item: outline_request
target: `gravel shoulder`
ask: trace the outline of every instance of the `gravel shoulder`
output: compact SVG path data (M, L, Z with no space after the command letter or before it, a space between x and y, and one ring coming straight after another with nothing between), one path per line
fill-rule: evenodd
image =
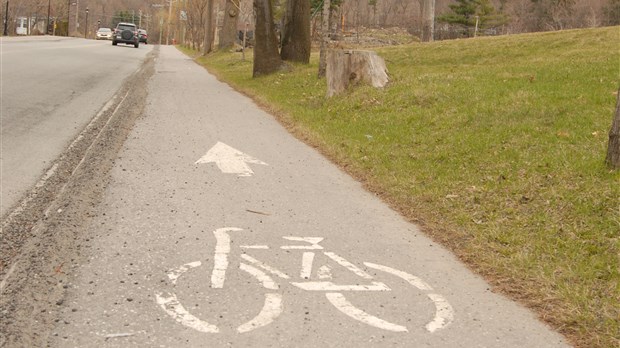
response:
M109 179L109 172L135 122L143 113L147 92L143 87L154 73L154 61L159 52L156 47L147 57L140 68L127 78L112 100L108 103L65 151L17 207L2 218L0 237L0 346L43 346L47 340L47 334L58 320L56 308L62 305L69 278L69 270L77 267L84 258L88 247L89 237L84 227L101 198Z

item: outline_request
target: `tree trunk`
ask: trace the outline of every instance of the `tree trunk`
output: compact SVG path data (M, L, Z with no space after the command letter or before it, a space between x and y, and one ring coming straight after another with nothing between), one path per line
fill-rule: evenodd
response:
M214 34L213 11L214 0L207 0L206 16L206 20L205 33L203 51L203 55L210 53L213 49Z
M422 13L423 13L422 18L422 36L421 40L424 42L432 42L434 39L434 28L435 6L435 0L423 0Z
M232 0L227 0L226 2L224 14L223 18L223 25L220 34L219 48L222 49L231 47L234 45L236 38L239 9L238 8L238 4Z
M253 4L256 16L255 33L254 60L253 65L253 77L272 73L278 70L282 65L282 61L279 55L278 48L278 41L275 33L273 19L273 13L270 0L254 0Z
M617 97L617 102L616 107L615 114L609 134L609 138L608 149L607 153L606 162L609 167L613 169L620 169L620 88Z
M287 0L287 7L284 22L283 36L281 52L281 58L286 61L293 61L308 64L310 59L311 43L310 20L310 0Z
M351 85L355 85L361 82L364 82L378 88L384 87L388 81L387 69L384 60L373 51L349 50L330 50L327 56L327 67L326 76L328 88L327 93L328 98L345 90Z
M327 55L327 50L329 39L329 22L330 0L324 0L323 7L322 19L321 32L321 41L319 62L318 77L321 78L325 76L327 63L326 59Z

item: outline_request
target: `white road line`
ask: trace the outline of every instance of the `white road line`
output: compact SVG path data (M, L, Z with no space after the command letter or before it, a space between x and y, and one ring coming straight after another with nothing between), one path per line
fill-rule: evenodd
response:
M302 268L300 273L300 277L303 279L310 279L312 272L313 263L315 255L315 253L311 252L304 252L302 258Z
M340 285L327 281L321 282L291 282L291 284L297 287L307 291L388 291L392 290L385 284L380 282L373 282L369 285Z
M222 288L225 280L225 274L228 267L228 255L230 252L230 244L231 242L230 237L227 232L237 231L241 231L242 229L231 227L226 228L221 228L214 231L216 242L213 271L211 277L211 288Z
M189 269L201 266L201 261L197 261L195 262L188 263L174 270L172 270L168 272L168 276L174 286L176 284L177 280L181 275L189 270Z
M324 248L318 244L325 238L321 237L293 237L285 236L281 238L292 241L297 241L304 242L312 244L308 246L300 245L286 246L282 246L281 249L288 250L321 250Z
M413 286L423 291L433 291L432 287L425 282L420 278L403 271L398 270L390 267L376 264L368 262L364 262L364 266L386 272L401 278L406 281Z
M190 314L179 302L175 294L173 294L169 297L165 297L160 294L156 294L156 300L162 309L178 322L185 326L201 332L210 333L218 333L219 329L214 325L212 325Z
M282 303L282 298L280 294L274 293L266 293L265 296L265 302L263 307L260 313L256 317L244 324L238 327L237 330L240 333L245 333L253 330L267 325L271 323L281 314L283 310Z
M267 289L274 290L278 290L279 288L278 284L274 282L272 278L265 273L258 269L252 266L242 263L241 263L239 268L244 271L253 276Z
M439 329L445 328L447 326L454 320L454 310L448 302L444 297L438 294L428 294L428 297L434 302L436 309L436 314L433 320L426 325L425 327L428 331L432 333Z
M243 249L269 249L269 246L265 245L243 245L239 247Z
M373 277L359 268L354 265L345 259L339 256L332 252L325 252L324 254L342 266L346 268L357 275L365 279L373 279Z
M395 332L408 332L406 327L388 322L384 320L371 315L354 306L349 302L346 299L341 293L327 293L326 296L329 301L339 310L343 313L352 318L368 325L382 329Z
M332 279L331 267L329 265L325 265L321 267L317 271L319 279Z
M254 258L246 254L242 254L241 257L242 258L247 261L283 279L290 279L290 276Z

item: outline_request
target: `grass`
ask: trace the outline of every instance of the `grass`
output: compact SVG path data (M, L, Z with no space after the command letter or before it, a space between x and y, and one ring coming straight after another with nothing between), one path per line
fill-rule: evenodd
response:
M426 233L449 248L473 269L483 275L496 289L527 305L578 347L620 347L620 173L606 169L604 159L620 76L619 27L436 42L375 49L386 60L392 81L384 90L360 86L332 99L325 99L325 81L316 78L318 56L313 55L310 65L294 65L292 71L251 79L251 55L243 62L239 53L217 53L198 60L212 72L272 111L295 135L318 148L408 218L421 225Z

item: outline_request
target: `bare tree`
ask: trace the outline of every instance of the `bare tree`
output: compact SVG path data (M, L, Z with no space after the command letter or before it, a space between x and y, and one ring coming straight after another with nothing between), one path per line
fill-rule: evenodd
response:
M278 50L278 41L275 32L275 28L273 20L273 12L270 0L254 0L254 8L256 16L254 57L253 66L253 77L272 73L276 71L283 65Z
M609 167L615 169L620 169L620 88L618 92L615 114L609 134L608 150L607 153L606 162Z
M214 34L215 26L213 15L214 1L216 0L204 0L207 2L205 18L205 29L203 49L203 55L207 55L209 53L213 50L213 43L215 36Z
M310 22L310 0L288 0L284 20L284 26L281 53L281 59L288 61L294 61L308 64L309 62L311 47Z
M423 0L422 13L422 35L421 40L424 42L432 42L434 39L434 30L435 8L435 0Z
M236 39L237 27L239 16L240 9L238 0L226 0L226 2L223 17L223 23L219 39L219 48L222 49L230 47L234 45Z

